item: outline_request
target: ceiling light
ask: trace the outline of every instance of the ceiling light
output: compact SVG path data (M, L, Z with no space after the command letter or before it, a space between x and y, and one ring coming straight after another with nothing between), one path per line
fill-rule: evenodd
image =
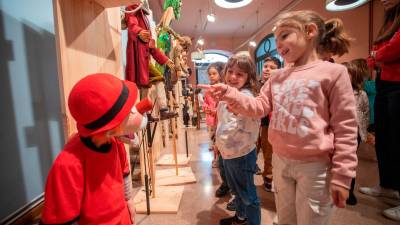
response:
M370 0L326 0L326 10L331 11L341 11L353 9L358 7L368 2Z
M238 8L243 7L251 3L253 1L251 0L214 0L215 3L219 6L223 8Z
M216 18L214 14L212 13L211 13L207 15L207 20L210 22L215 22Z
M257 46L256 42L254 41L250 41L249 44L250 46L255 47Z
M199 38L197 42L198 44L202 46L203 44L204 46L204 40L201 38Z

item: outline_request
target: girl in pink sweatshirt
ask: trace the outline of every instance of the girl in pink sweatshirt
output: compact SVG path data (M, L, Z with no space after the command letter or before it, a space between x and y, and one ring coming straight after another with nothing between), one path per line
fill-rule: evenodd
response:
M320 225L328 225L335 206L344 207L351 181L354 176L357 163L356 151L357 143L357 125L354 95L346 68L342 65L321 61L318 54L337 44L344 36L342 27L332 26L332 21L326 24L318 14L312 11L295 11L282 14L278 19L274 28L277 49L285 62L293 65L283 69L274 71L270 79L264 84L259 95L255 98L243 95L237 90L226 85L220 84L209 87L215 97L224 100L232 111L246 116L261 117L265 116L272 112L269 128L269 140L273 147L273 172L275 188L275 198L277 210L277 224ZM325 31L332 31L333 28L337 30L326 35Z

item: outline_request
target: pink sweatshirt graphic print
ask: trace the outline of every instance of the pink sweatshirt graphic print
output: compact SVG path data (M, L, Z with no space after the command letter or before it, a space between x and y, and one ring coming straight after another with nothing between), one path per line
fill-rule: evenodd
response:
M255 98L248 97L229 87L223 99L228 103L235 112L246 116L261 117L265 116L272 112L271 121L269 127L269 140L273 147L274 153L287 158L311 162L316 161L329 162L332 166L332 183L348 188L352 179L355 175L355 168L357 164L356 150L357 146L357 124L355 106L355 101L351 84L346 68L341 65L328 62L317 61L302 66L273 71L275 72L262 88L259 96Z

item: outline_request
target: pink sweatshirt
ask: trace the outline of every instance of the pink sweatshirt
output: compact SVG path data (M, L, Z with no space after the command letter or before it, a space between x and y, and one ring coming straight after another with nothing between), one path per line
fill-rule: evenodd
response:
M272 115L269 127L269 140L273 147L274 153L290 159L309 161L319 161L332 163L332 178L331 183L347 188L351 185L351 178L355 176L355 170L357 163L356 149L357 145L357 125L354 95L348 73L345 67L341 65L319 60L303 66L276 70L269 80L264 84L258 97L252 98L242 94L234 88L229 87L223 99L227 102L236 113L240 113L246 116L261 117L268 115L271 110Z
M211 114L206 114L206 124L209 126L215 127L217 124L217 122L216 117L217 117L216 113L218 102L211 96L211 92L210 91L206 91L204 95L203 110L204 112L206 108L207 108L215 113Z

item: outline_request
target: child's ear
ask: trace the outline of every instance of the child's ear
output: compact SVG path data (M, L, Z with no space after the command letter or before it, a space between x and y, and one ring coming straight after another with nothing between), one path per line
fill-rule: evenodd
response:
M318 28L316 24L315 23L311 23L305 26L305 31L307 39L310 39L315 38L318 34Z

